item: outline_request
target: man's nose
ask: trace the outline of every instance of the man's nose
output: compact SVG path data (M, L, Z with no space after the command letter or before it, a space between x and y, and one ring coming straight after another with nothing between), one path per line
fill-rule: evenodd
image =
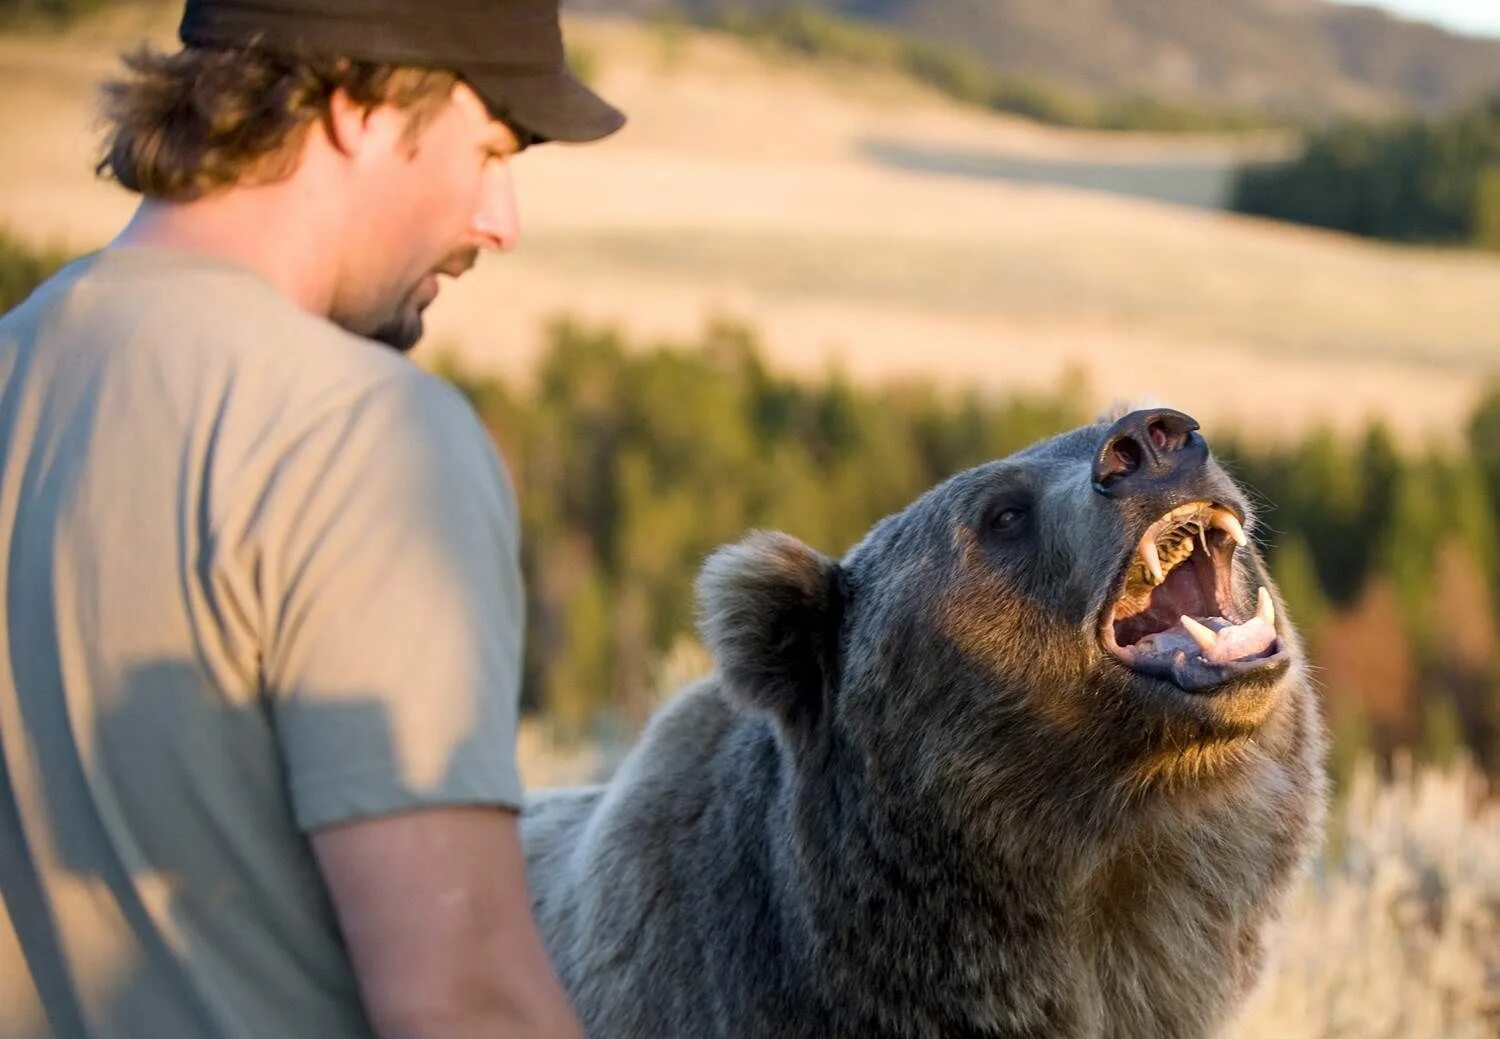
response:
M1203 466L1208 456L1206 441L1197 431L1200 425L1190 416L1172 409L1152 409L1129 413L1112 425L1101 440L1095 456L1094 487L1097 492L1111 498L1123 498L1170 490Z
M474 216L473 229L482 240L484 247L501 251L508 251L518 246L520 234L520 219L510 167L507 163L496 162L490 164L485 170L478 207Z

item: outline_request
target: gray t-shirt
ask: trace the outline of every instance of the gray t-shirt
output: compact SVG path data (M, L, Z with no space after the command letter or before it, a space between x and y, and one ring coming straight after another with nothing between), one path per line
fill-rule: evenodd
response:
M0 904L0 1035L331 1037L369 1034L350 965L304 833L353 818L443 803L520 804L514 747L523 621L515 500L489 439L461 395L397 354L300 311L254 273L223 261L165 250L117 249L69 265L0 322Z

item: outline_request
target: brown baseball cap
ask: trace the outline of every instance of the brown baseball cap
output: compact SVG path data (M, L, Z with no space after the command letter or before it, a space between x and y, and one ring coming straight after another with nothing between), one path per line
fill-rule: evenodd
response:
M255 45L292 52L334 55L358 60L451 70L468 82L494 114L531 143L549 140L572 142L595 141L621 128L626 118L573 75L566 65L556 0L187 0L178 35L186 45L200 47L237 47Z

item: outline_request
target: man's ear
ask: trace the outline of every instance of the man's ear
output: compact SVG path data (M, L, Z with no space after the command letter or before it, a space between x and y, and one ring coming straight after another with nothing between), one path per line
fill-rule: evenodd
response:
M371 114L375 110L355 101L344 87L339 87L329 98L329 114L323 124L332 145L344 157L355 157L366 147L372 134Z
M785 724L818 716L826 687L836 681L839 633L845 593L839 565L791 536L774 532L755 532L739 543L716 551L706 562L697 583L700 634L716 659L727 690L742 702L775 713Z

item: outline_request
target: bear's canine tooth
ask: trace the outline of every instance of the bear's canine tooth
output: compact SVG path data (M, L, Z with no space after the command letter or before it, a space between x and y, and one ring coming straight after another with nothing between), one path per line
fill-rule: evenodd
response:
M1274 603L1268 590L1263 586L1258 589L1258 604L1257 617L1274 630L1275 624L1275 612Z
M1199 646L1206 657L1212 654L1217 646L1217 635L1213 630L1186 615L1180 615L1180 622L1184 628Z
M1211 510L1211 521L1212 525L1226 532L1239 547L1245 547L1248 542L1243 527L1235 515L1227 509L1215 508Z
M1142 540L1138 550L1154 585L1161 585L1165 578L1156 545L1153 540Z

